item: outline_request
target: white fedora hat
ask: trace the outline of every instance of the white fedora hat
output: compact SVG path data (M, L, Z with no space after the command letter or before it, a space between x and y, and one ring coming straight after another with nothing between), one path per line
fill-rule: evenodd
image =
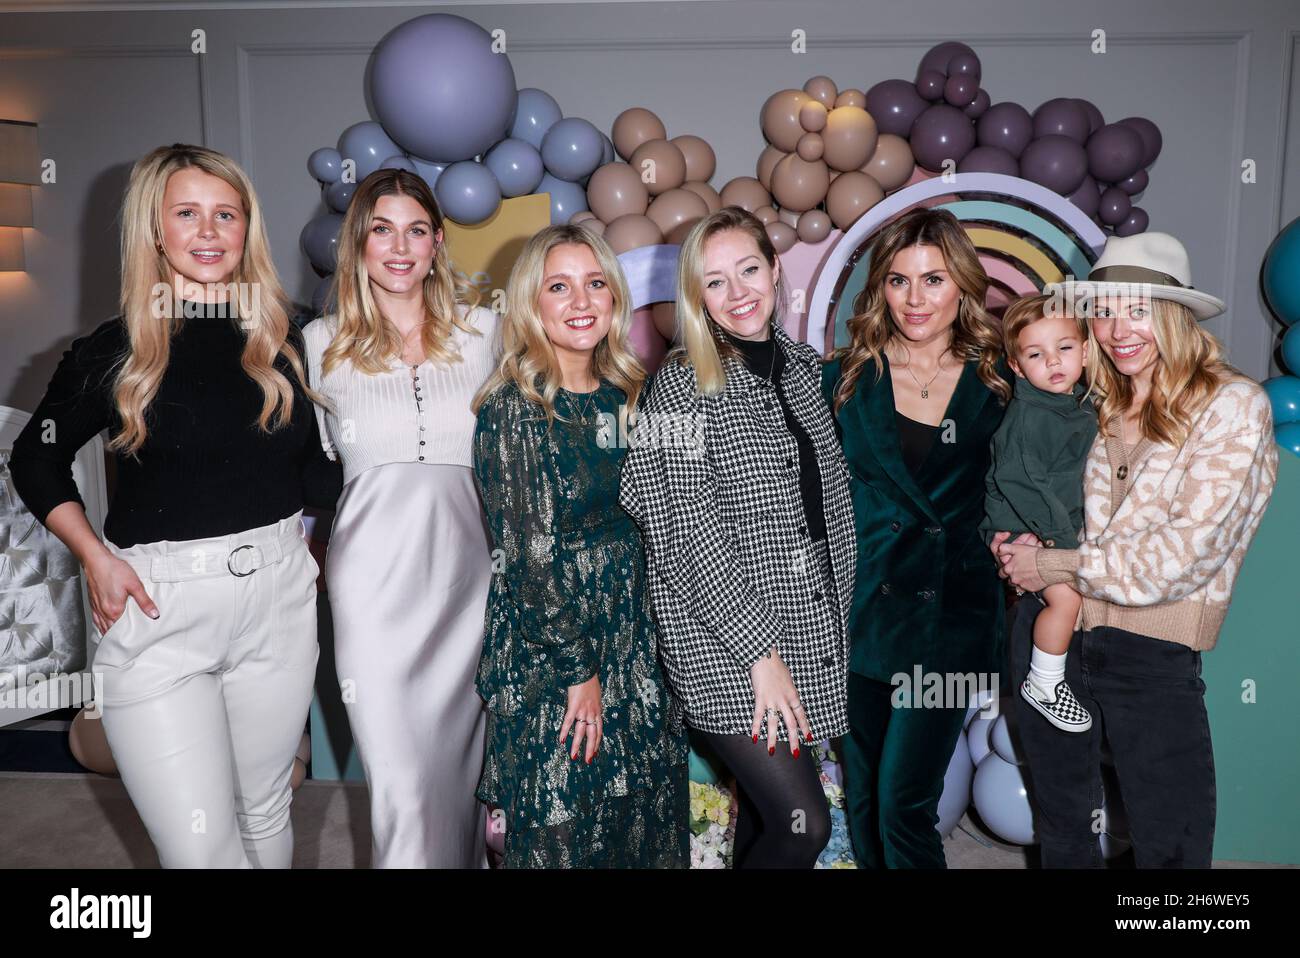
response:
M1136 235L1111 238L1085 280L1070 280L1045 286L1044 292L1054 294L1059 291L1071 302L1120 295L1170 300L1188 307L1199 321L1220 315L1226 309L1223 300L1191 287L1190 263L1185 247L1172 235L1160 232L1145 232Z

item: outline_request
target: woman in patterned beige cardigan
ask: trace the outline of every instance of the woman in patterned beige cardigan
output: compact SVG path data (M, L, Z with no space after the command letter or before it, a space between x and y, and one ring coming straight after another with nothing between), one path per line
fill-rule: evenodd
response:
M1196 324L1223 311L1223 301L1191 288L1187 255L1180 242L1165 233L1112 239L1086 282L1048 289L1091 304L1090 349L1099 428L1084 474L1085 518L1078 549L1049 549L999 540L995 544L1004 577L1019 589L1034 593L1053 583L1070 583L1083 597L1079 628L1066 659L1066 678L1095 720L1090 734L1062 737L1019 701L1019 724L1044 867L1084 867L1102 864L1095 828L1102 807L1100 756L1103 737L1110 744L1138 867L1210 867L1215 819L1214 765L1199 655L1213 647L1228 608L1235 578L1271 495L1278 464L1269 403L1260 386L1223 361L1218 341ZM1033 619L1042 605L1031 595L1019 605L1013 640L1016 675L1024 676Z

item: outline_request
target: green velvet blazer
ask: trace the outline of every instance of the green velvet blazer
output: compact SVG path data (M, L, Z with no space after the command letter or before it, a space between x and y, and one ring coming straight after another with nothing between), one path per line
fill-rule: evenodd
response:
M1005 412L999 398L978 379L976 361L965 363L930 452L914 478L902 460L888 360L882 356L882 375L877 382L875 365L868 360L856 382L855 392L833 418L849 468L856 534L856 582L849 613L850 671L884 682L919 665L922 672L997 672L1003 667L1005 597L994 559L978 530L984 514L985 476L990 464L990 441ZM823 393L831 410L840 375L839 359L823 366ZM1010 384L1013 374L1000 362L998 371Z

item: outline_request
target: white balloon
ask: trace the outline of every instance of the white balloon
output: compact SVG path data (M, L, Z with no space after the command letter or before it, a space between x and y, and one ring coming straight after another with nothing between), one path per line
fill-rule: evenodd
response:
M1006 842L1022 845L1034 844L1036 840L1033 828L1032 812L1021 772L1018 767L1005 761L995 753L990 753L976 768L972 789L974 805L982 821L999 837Z
M977 767L992 750L990 739L991 730L995 722L985 714L981 714L971 721L966 737L972 762Z
M1024 764L1024 760L1018 753L1010 734L1007 715L1004 711L993 724L990 735L990 743L993 749L1001 758L1010 763L1019 766Z
M969 806L971 797L971 787L975 768L965 739L959 735L944 780L944 788L938 803L938 821L936 826L941 836L946 837L951 833Z

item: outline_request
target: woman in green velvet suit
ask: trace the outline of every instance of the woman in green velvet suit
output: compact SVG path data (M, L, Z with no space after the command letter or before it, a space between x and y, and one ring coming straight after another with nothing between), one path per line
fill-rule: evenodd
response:
M856 582L850 613L849 733L843 744L847 815L857 860L864 867L945 867L942 840L935 825L944 776L976 688L997 688L1003 655L1003 590L991 555L979 533L990 442L1011 392L1011 374L1002 360L998 327L983 306L988 281L972 244L954 216L943 210L917 209L884 228L874 244L867 283L854 304L850 345L834 354L823 370L823 386L848 461L857 535Z

